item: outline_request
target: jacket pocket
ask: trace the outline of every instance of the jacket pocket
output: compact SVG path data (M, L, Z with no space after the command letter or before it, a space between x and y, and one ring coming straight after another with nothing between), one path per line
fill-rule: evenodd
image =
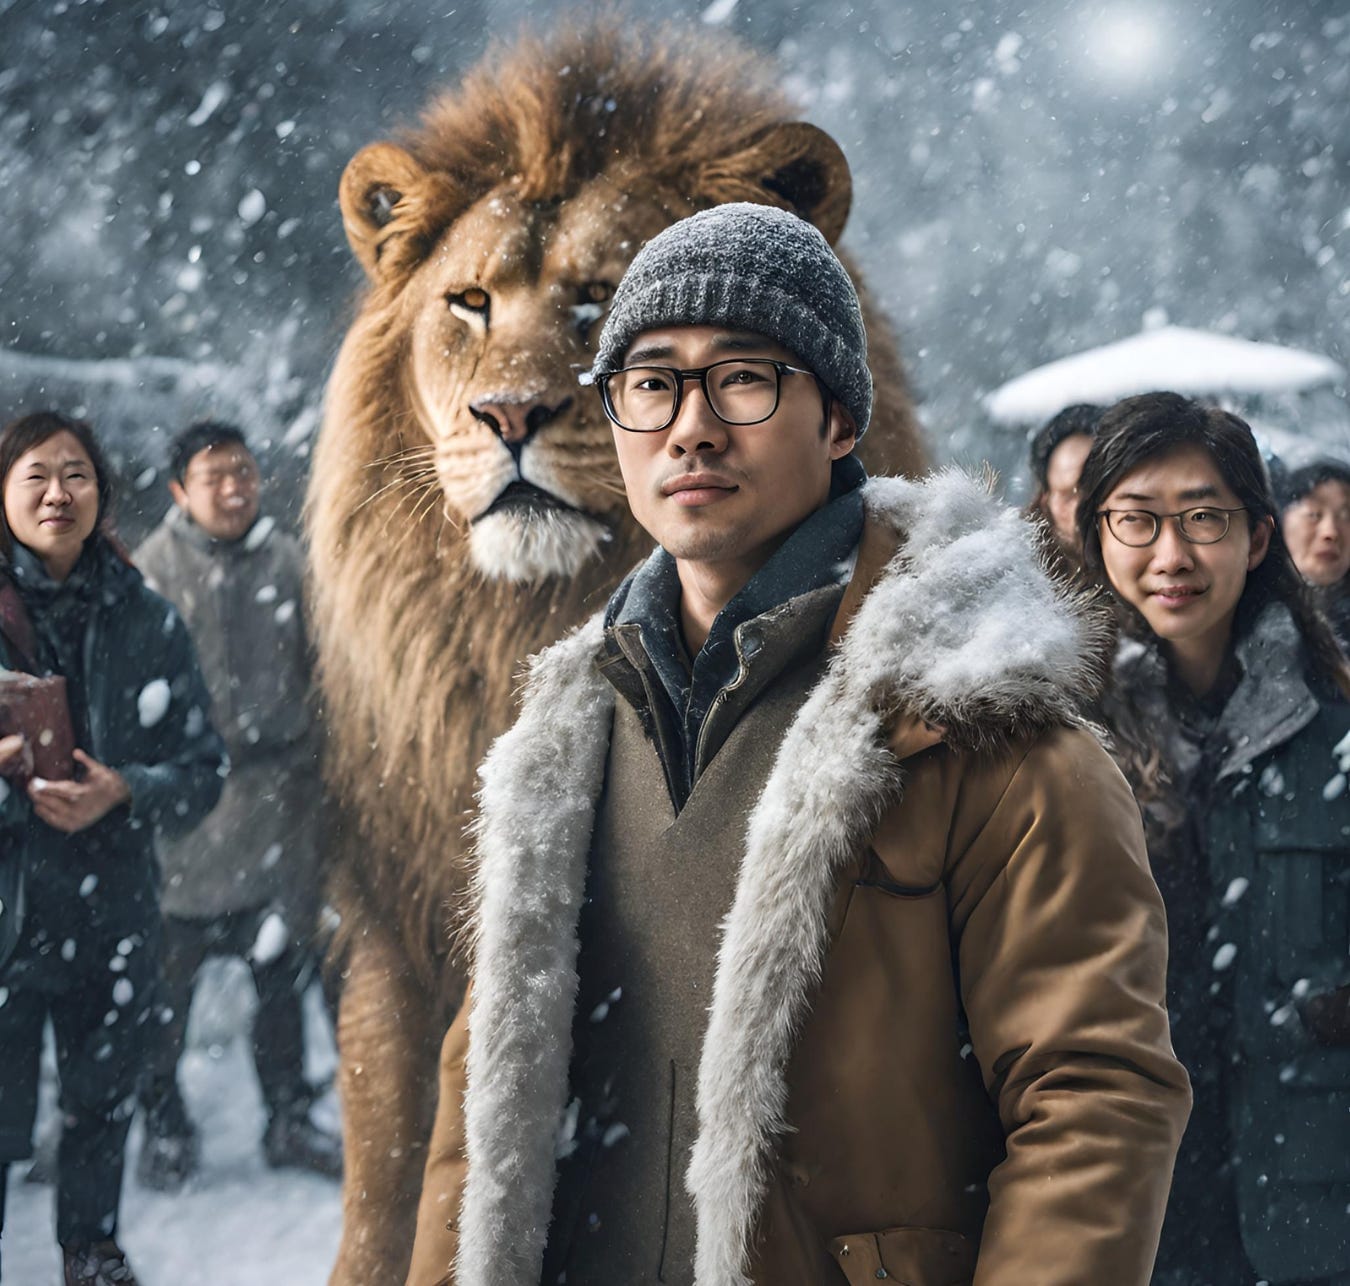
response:
M844 1236L835 1239L826 1247L851 1286L876 1286L877 1280L888 1280L903 1286L969 1286L973 1278L976 1261L976 1247L967 1237L948 1230L911 1227L900 1227L882 1231Z

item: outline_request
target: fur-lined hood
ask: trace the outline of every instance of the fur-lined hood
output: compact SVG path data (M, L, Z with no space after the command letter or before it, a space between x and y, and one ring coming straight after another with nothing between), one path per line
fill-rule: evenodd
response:
M903 709L944 727L951 747L978 752L1053 726L1079 723L1078 702L1090 686L1095 632L1084 610L1044 572L1031 528L975 478L950 470L923 482L880 478L865 485L869 531L893 530L901 546L869 589L861 566L840 613L852 617L822 677L790 726L748 828L734 902L723 931L698 1087L699 1136L685 1181L698 1214L698 1286L740 1286L775 1140L785 1128L786 1068L828 946L827 914L839 871L867 843L882 813L901 793L903 772L887 744L888 717ZM458 1284L472 1286L538 1280L555 1182L555 1144L567 1097L571 1026L577 991L578 924L596 807L603 785L615 692L593 666L603 627L599 616L533 660L519 722L498 740L482 767L475 881L473 990L465 1103L468 1173L459 1219Z

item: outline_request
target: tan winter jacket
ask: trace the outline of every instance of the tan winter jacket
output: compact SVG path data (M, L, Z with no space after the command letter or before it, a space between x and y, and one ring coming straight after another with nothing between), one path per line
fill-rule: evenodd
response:
M684 1180L697 1214L697 1286L872 1286L879 1279L934 1286L1146 1286L1174 1158L1190 1105L1186 1075L1172 1055L1163 1005L1166 952L1164 911L1147 867L1137 810L1121 776L1073 711L1092 637L1039 570L1027 528L972 480L951 472L924 484L880 479L867 484L868 523L827 672L794 721L750 822L734 905L724 932L700 1066L697 1138ZM544 654L532 669L521 718L484 763L473 994L443 1043L439 1113L428 1162L409 1286L536 1286L547 1231L557 1133L567 1088L577 917L614 696L589 664L601 637L596 622ZM913 754L888 743L903 711L946 727L945 744Z

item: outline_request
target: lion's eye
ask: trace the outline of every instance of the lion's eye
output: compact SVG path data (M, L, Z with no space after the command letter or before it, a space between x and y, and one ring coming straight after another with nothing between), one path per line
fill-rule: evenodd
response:
M592 281L579 285L577 292L577 302L572 305L570 309L574 325L583 341L589 341L590 334L594 326L604 314L606 304L613 295L613 287L610 283L602 281Z
M452 310L461 310L485 318L489 311L490 297L486 291L477 287L471 287L461 292L448 294L446 298Z

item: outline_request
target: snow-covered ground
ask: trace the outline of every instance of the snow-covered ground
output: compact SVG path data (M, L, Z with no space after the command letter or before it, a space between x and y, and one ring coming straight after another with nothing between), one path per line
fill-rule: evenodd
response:
M185 1192L170 1196L141 1189L133 1174L141 1135L140 1123L133 1124L122 1206L121 1240L143 1286L321 1286L326 1282L338 1245L341 1215L338 1183L298 1172L268 1170L259 1151L263 1114L247 1036L251 985L241 962L215 962L204 972L180 1075L190 1110L201 1132L202 1170ZM53 1232L52 1188L23 1183L26 1164L11 1169L3 1248L4 1286L58 1286L61 1270ZM322 1080L332 1075L336 1060L331 1031L317 987L306 995L307 1062L311 1079ZM335 1126L338 1109L331 1093L316 1106L316 1115ZM47 1093L43 1115L52 1109Z

